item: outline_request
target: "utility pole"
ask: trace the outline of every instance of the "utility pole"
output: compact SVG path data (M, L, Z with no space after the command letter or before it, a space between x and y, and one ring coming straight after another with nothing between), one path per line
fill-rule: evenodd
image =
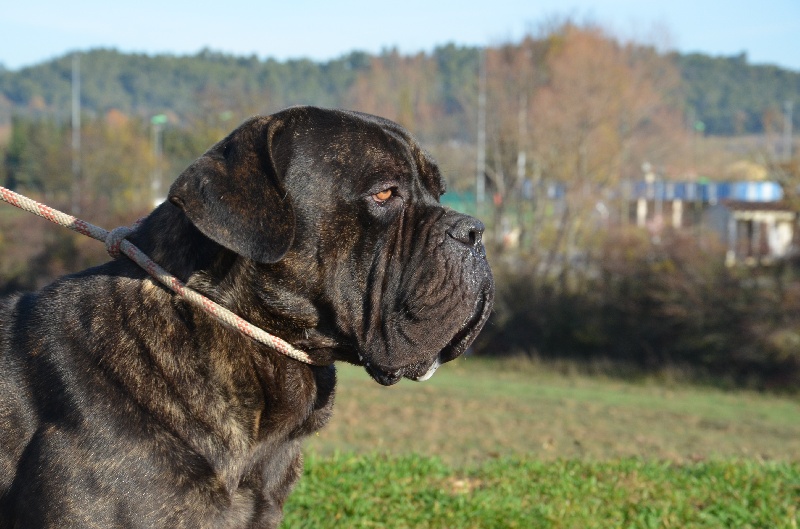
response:
M518 185L522 185L526 171L526 153L525 148L527 141L527 125L528 99L526 94L521 94L519 98L518 121L518 141L517 164L517 179Z
M479 82L478 105L477 146L476 185L476 199L477 207L481 208L485 200L485 182L486 160L486 78L485 55L485 49L481 49L479 53Z
M792 127L793 101L788 100L784 102L784 144L783 153L785 161L789 162L792 158Z
M522 186L525 180L527 159L526 153L528 130L528 95L527 91L532 88L522 88L519 94L519 102L517 119L518 123L517 166L517 185ZM524 47L525 64L532 64L532 54L530 48ZM520 79L524 79L525 75L523 68L523 72L519 74ZM529 83L523 81L521 86L525 87ZM528 81L532 81L533 75Z
M167 115L159 114L151 117L153 148L153 157L154 161L153 170L151 181L151 198L154 208L164 201L162 194L162 156L163 152L162 141L162 135L163 127L168 121Z
M73 56L72 67L72 178L71 201L71 209L74 215L79 215L81 212L81 119L81 106L80 95L81 91L80 80L80 55L76 51Z

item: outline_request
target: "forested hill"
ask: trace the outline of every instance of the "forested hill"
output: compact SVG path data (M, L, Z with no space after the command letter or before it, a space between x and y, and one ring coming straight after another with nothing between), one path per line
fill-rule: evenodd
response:
M327 62L303 60L278 61L228 55L205 50L191 56L127 54L105 48L80 53L81 97L84 112L97 115L116 109L130 115L145 117L169 111L179 120L226 108L240 112L270 112L292 104L309 103L325 106L358 106L358 97L368 97L369 91L392 90L391 75L387 73L398 61L422 71L420 78L435 79L434 98L445 113L466 112L464 91L475 90L479 56L479 49L446 45L429 54L407 57L390 50L376 56L355 52ZM800 73L773 66L748 64L746 56L714 57L698 54L682 55L671 55L682 77L684 104L688 118L704 124L706 134L735 135L778 130L782 125L782 114L787 100L795 103L794 121L796 130L800 128ZM12 115L44 115L66 120L70 113L71 83L73 54L17 71L0 69L0 124L8 123ZM369 75L369 89L353 90L361 74ZM376 81L375 75L383 69L385 82Z
M712 57L700 54L674 56L683 80L687 109L705 124L706 132L711 134L728 135L747 133L758 133L782 128L782 113L787 102L793 103L795 128L800 121L800 72L788 70L769 65L749 65L745 54L729 57Z
M148 116L169 110L183 117L200 114L213 98L223 98L234 103L260 96L281 105L289 102L312 101L320 105L334 105L361 69L368 68L370 59L366 54L356 53L325 63L300 60L281 62L250 57L239 57L205 50L193 56L127 54L106 48L80 53L81 99L84 112L103 113L115 108L127 114ZM20 71L0 71L0 92L5 113L18 112L29 114L53 112L69 115L70 109L73 53Z

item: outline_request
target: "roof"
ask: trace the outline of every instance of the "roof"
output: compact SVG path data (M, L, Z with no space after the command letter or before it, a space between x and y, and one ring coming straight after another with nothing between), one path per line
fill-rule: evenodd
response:
M769 202L760 202L731 200L723 200L719 203L733 211L762 211L781 212L798 213L797 209L793 207L787 202L783 201Z

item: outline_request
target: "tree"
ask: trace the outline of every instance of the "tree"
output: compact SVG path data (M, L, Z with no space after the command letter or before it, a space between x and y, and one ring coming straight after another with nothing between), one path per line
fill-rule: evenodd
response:
M437 80L437 64L422 52L414 56L403 57L394 49L372 59L369 69L361 72L357 77L344 98L344 106L391 119L414 131L426 131L435 128L435 122L441 115L441 104L436 90Z
M9 144L4 157L6 179L5 186L10 188L30 192L46 193L50 196L58 196L69 191L71 182L70 163L70 153L67 143L67 135L64 127L51 120L35 120L15 116L12 120Z
M148 209L152 204L151 178L155 162L149 132L149 123L138 119L132 119L121 112L115 110L107 113L104 118L88 121L84 126L82 132L82 208L90 211L92 216L97 222L114 215L127 215Z
M646 161L661 162L663 153L653 138L663 139L666 130L682 130L680 110L675 93L679 86L677 72L669 60L650 49L620 42L596 27L581 27L566 23L538 38L528 37L518 45L508 45L487 51L488 92L487 139L487 172L493 185L500 216L508 204L532 187L533 220L518 223L529 227L528 239L534 251L531 255L545 275L567 273L566 263L577 256L587 256L603 222L622 207L618 190L622 181L638 176L641 164ZM543 184L558 184L564 193L554 209L542 207Z

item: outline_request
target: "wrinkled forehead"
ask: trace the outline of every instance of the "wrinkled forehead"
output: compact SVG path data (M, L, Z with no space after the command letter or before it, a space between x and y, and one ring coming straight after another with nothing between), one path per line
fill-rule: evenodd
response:
M320 123L310 124L309 131L313 140L305 148L318 147L321 161L342 171L363 176L404 179L411 178L418 181L437 199L445 190L444 182L436 164L407 131L397 124L382 118L356 113L344 113L337 119L329 118Z

